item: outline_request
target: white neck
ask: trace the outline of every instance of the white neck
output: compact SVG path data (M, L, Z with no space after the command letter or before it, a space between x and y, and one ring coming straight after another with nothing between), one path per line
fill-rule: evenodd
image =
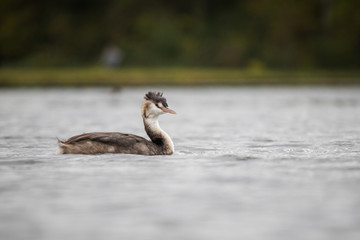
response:
M158 139L162 139L163 145L164 150L168 153L173 153L174 151L174 145L171 139L166 132L161 129L158 120L158 116L150 116L146 118L145 117L143 118L146 131L151 140L152 140L155 144Z

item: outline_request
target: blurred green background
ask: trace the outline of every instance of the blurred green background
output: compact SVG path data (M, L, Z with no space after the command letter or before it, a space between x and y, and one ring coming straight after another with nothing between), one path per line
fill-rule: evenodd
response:
M230 82L242 78L279 78L283 72L296 72L295 76L299 76L298 71L307 72L310 77L315 75L314 79L333 77L350 78L352 83L359 83L360 51L360 1L356 0L203 0L179 0L175 1L155 0L150 1L130 0L58 0L54 1L2 0L0 4L0 85L11 85L22 78L24 82L34 70L28 71L22 76L18 68L52 69L61 67L71 75L85 73L84 68L89 68L92 72L96 72L98 81L107 82L107 76L120 75L129 72L144 71L151 75L153 71L148 68L156 68L157 75L163 69L172 68L172 74L181 74L186 78L183 71L190 71L189 75L216 69L241 69L242 71L228 78ZM116 65L120 69L110 73L106 70L96 69L102 65L102 56L109 47L116 48L120 56ZM55 70L49 76L42 70L39 74L44 77L36 84L47 83L58 76L58 85L62 80ZM122 76L129 82L135 77ZM163 79L167 78L166 74L156 80ZM212 80L221 79L221 74ZM97 78L91 77L94 84ZM67 82L77 81L68 78ZM82 68L81 72L73 68ZM336 75L330 74L336 70ZM91 73L87 73L90 79Z

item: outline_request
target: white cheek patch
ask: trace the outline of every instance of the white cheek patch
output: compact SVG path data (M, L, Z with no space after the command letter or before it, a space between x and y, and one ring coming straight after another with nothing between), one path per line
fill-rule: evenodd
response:
M159 103L158 104L159 108L163 108L163 104L161 102Z
M150 109L150 114L153 113L151 114L159 115L164 113L159 107L160 107L160 104L157 105L159 106L158 108L156 105L152 103L150 106L149 111Z
M153 104L151 104L151 106L150 110L152 111L156 111L157 109L157 107Z

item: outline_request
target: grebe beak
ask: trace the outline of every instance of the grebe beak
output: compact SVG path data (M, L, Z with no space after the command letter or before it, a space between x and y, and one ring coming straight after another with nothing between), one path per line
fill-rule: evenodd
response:
M176 112L175 111L168 108L162 107L164 108L161 108L163 112L169 113L172 114L176 114Z

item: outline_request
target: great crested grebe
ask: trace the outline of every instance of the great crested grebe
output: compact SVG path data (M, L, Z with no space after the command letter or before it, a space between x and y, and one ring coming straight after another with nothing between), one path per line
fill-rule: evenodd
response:
M91 154L114 153L134 154L145 155L171 155L174 151L174 146L171 138L159 127L158 118L161 114L167 113L176 114L176 112L168 108L167 102L160 92L148 92L145 96L141 108L143 121L145 130L151 141L139 136L114 132L99 132L87 133L75 136L72 137L66 140L58 140L60 153L65 154Z

